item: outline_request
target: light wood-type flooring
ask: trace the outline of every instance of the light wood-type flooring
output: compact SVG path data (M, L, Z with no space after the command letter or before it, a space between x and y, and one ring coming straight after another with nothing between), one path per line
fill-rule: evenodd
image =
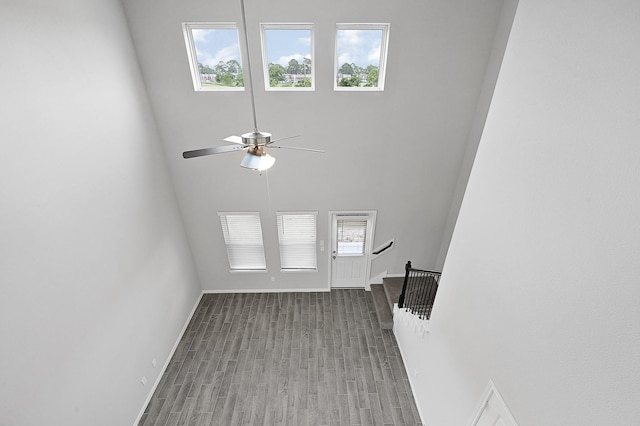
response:
M346 425L421 425L419 417L396 341L391 331L380 329L370 292L352 289L318 293L204 294L141 420L139 425L291 425L295 426Z

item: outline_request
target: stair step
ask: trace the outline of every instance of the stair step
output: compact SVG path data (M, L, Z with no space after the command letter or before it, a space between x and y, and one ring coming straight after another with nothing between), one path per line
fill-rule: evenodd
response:
M392 313L393 311L393 305L398 302L399 298L401 294L404 281L404 277L384 277L382 285L386 295L387 302Z
M393 320L392 311L389 307L387 299L387 296L382 284L371 284L371 290L374 303L378 317L379 322L382 329L393 329Z

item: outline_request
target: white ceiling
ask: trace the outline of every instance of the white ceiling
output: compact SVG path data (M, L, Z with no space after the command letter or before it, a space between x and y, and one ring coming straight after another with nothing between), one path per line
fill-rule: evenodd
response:
M275 211L308 210L319 211L318 238L328 239L327 218L329 210L377 209L376 245L395 237L396 248L373 263L371 275L401 272L405 261L412 260L417 267L438 268L441 246L448 244L447 220L458 211L449 212L461 173L466 180L463 162L468 146L478 142L473 128L484 83L493 79L486 75L503 0L449 0L392 2L387 0L350 1L330 0L322 2L246 0L247 25L255 91L258 127L278 137L300 134L294 145L326 150L325 154L280 150L272 153L278 160L266 176L239 167L241 152L186 160L180 155L184 150L223 145L222 138L253 130L249 92L194 92L181 27L182 22L241 22L239 1L164 0L123 0L138 56L203 287L211 290L237 288L319 288L327 284L327 258L321 253L318 274L290 276L279 274L275 228ZM316 91L310 92L265 92L262 78L259 24L263 22L313 22L315 30ZM385 92L334 92L332 88L335 23L389 22L390 34ZM273 282L263 276L230 274L217 215L217 211L259 211L262 216L269 274L277 281Z

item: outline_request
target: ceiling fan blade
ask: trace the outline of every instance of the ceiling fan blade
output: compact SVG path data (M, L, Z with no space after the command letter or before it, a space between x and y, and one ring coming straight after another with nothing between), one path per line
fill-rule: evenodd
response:
M300 135L292 135L294 136L289 136L273 140L272 140L265 145L269 146L275 142L278 142L284 140L300 137Z
M283 146L269 145L269 148L277 148L288 149L306 151L322 153L325 153L325 151L316 149L303 148L299 147Z
M241 150L243 150L247 147L234 145L232 146L226 146L206 148L195 150L187 151L183 152L183 158L187 159L191 158L223 153Z
M239 144L244 145L244 143L242 137L233 135L223 139L226 142Z

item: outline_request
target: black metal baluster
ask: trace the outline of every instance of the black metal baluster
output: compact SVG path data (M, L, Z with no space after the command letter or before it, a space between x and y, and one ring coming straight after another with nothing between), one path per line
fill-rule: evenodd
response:
M416 306L416 302L418 299L418 295L417 291L420 289L420 285L416 282L417 278L416 272L412 270L409 276L409 282L408 286L410 297L409 308L410 312L415 313Z
M437 272L413 269L409 260L405 266L405 274L402 291L398 303L398 307L407 309L408 311L422 319L430 319L431 312L434 304L441 274Z
M429 288L428 275L421 272L421 283L422 291L420 303L419 307L420 309L420 319L424 319L426 315L426 299L428 296Z
M428 293L425 302L425 309L428 311L426 316L428 320L430 317L430 306L431 308L433 301L432 303L435 288L434 283L433 275L429 273L428 286Z

